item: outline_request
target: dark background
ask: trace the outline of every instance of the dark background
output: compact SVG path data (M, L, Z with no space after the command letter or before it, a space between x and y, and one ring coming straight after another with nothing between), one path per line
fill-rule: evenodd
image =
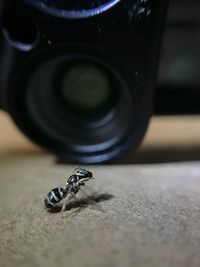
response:
M200 113L200 1L196 0L171 0L169 6L163 43L162 47L156 94L155 109L155 113L160 114L166 113L169 114L191 114Z

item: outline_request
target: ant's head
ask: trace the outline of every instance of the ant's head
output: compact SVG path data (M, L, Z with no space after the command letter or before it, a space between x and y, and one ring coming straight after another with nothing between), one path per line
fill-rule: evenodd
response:
M85 183L83 182L87 181L91 179L94 179L92 172L88 170L78 167L78 169L77 167L74 171L75 173L79 178L79 183Z

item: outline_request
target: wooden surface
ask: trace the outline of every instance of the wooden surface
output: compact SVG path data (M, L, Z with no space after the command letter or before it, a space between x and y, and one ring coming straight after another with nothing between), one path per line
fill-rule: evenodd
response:
M200 139L200 121L198 116L192 117L157 117L153 118L143 144L134 158L135 162L165 162L165 164L159 164L147 165L143 164L87 166L92 171L97 179L90 183L88 194L102 209L98 209L88 204L88 200L84 197L79 196L79 200L68 205L63 220L58 209L53 213L48 213L43 206L44 197L53 187L64 186L66 179L71 173L75 166L55 164L55 159L51 156L45 154L24 137L11 122L6 114L0 113L0 221L0 267L32 267L39 266L58 267L62 266L77 267L113 267L161 267L199 267L200 259L199 247L200 243L200 161L188 162L194 159L199 161ZM184 163L170 163L168 162L190 160Z
M23 155L14 158L4 157L0 159L1 180L0 195L0 267L32 267L39 266L58 267L62 266L71 267L153 267L199 267L200 261L200 177L200 163L175 164L110 166L89 166L97 178L89 183L93 189L88 192L101 208L96 208L87 204L85 197L79 196L80 200L71 203L67 208L62 219L58 209L53 213L48 213L43 206L43 200L48 191L55 187L64 185L66 179L75 167L71 165L54 165L51 157L43 155Z

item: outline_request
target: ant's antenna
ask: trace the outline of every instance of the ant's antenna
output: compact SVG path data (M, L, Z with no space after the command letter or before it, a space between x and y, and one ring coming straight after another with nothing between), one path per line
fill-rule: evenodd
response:
M75 172L77 170L83 169L80 167L76 167L78 168L75 168L73 172Z

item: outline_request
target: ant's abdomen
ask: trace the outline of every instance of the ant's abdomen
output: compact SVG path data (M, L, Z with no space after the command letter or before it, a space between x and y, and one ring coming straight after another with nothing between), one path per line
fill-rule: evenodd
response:
M63 188L59 188L61 187L57 188L56 188L50 191L47 195L44 201L45 208L51 208L53 207L62 200L64 196L64 192Z

